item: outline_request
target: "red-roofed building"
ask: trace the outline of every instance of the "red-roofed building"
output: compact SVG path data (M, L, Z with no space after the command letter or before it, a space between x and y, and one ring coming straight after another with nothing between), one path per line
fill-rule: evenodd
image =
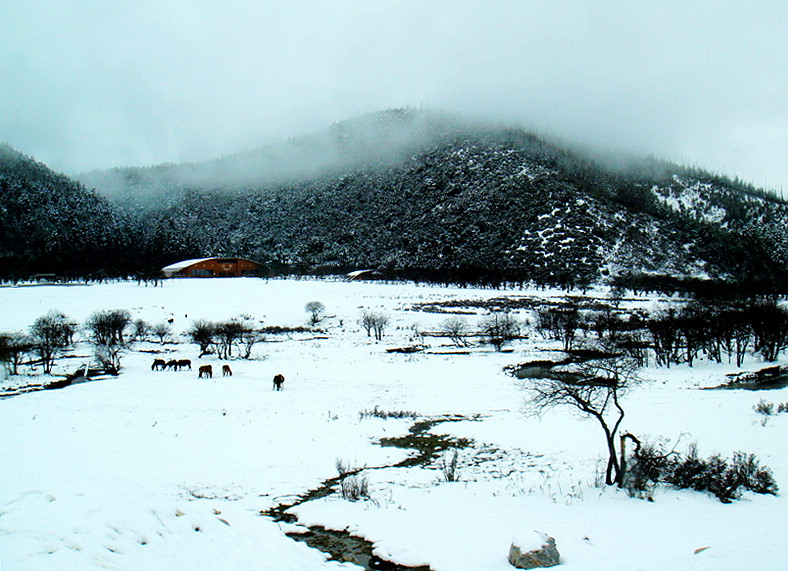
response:
M180 261L162 268L163 273L165 277L238 277L256 275L261 267L259 263L243 258L230 258L210 257Z

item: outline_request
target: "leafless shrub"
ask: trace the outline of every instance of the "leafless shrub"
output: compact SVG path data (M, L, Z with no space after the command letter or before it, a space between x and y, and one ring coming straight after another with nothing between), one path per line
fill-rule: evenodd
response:
M367 409L359 412L359 420L366 418L373 417L384 419L394 418L398 419L407 418L416 418L420 415L412 411L398 410L391 411L381 410L377 404L373 409Z
M364 468L358 468L354 467L348 462L337 457L335 464L339 478L340 494L342 498L351 501L356 501L370 498L369 487L369 482L367 476L361 473Z
M450 455L444 454L441 459L441 475L440 480L446 482L457 482L460 478L458 467L458 452L455 448Z

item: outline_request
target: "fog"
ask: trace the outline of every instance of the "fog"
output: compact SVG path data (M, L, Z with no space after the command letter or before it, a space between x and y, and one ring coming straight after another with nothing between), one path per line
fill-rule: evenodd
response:
M151 0L3 0L0 4L0 140L66 174L101 168L211 159L323 129L337 121L392 107L425 108L532 129L561 140L605 150L656 156L734 176L773 190L788 189L788 5L783 0L745 2L725 0L634 2L630 0L542 1L319 1Z

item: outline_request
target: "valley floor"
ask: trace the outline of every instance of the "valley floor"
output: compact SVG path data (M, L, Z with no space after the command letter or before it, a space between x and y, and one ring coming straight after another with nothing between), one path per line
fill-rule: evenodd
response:
M559 291L498 290L316 280L167 280L161 288L128 283L0 287L0 331L22 331L52 308L81 323L98 309L125 309L152 324L172 320L173 343L138 342L123 358L121 374L56 390L37 391L0 399L0 563L8 570L355 569L284 535L317 524L363 536L373 543L376 554L401 564L450 571L512 569L506 559L512 536L537 530L555 537L566 570L782 569L788 553L788 507L783 496L746 495L728 505L705 493L658 488L651 503L599 483L606 450L599 425L559 407L536 418L523 413L529 384L504 372L506 366L556 355L559 347L534 333L499 352L480 344L459 352L445 337L423 336L419 332L439 331L448 314L419 310L418 303L532 296L562 298ZM700 362L693 366L641 369L642 382L626 395L623 430L685 450L694 441L701 456L747 451L771 468L777 483L788 487L788 459L783 449L788 431L788 413L764 417L752 410L757 401L788 402L788 391L698 390L721 383L736 366ZM217 376L223 362L211 355L197 358L197 348L182 335L196 319L224 320L244 314L265 325L306 326L305 303L320 300L328 313L317 331L269 335L248 360L230 359L233 376ZM380 439L407 435L415 418L383 418L363 413L374 411L413 412L418 419L452 416L430 430L469 442L458 450L458 482L446 482L441 467L448 453L424 466L390 467L414 453L409 449L380 446ZM276 522L260 512L291 501L335 475L337 462L365 469L370 498L353 502L334 494L296 506L297 524ZM390 316L385 336L377 343L358 323L363 308ZM81 342L66 358L59 358L55 373L72 372L91 357L90 345ZM156 357L192 359L193 371L150 371ZM27 370L2 382L5 389L41 382L42 375ZM624 303L647 308L676 301L645 298ZM214 378L198 379L197 364L214 364ZM426 351L390 354L386 349L426 344ZM272 377L279 372L285 376L284 391L272 391ZM474 327L484 311L464 309L469 324ZM744 367L755 370L766 365L751 357Z

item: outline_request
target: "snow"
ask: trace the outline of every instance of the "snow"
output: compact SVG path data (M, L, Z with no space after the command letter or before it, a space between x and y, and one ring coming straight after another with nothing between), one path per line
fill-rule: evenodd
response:
M409 565L429 564L434 570L511 570L506 558L512 538L542 532L554 537L565 569L781 569L788 550L784 535L788 520L785 498L747 494L730 505L698 492L658 487L652 502L628 497L624 491L597 485L605 445L597 425L558 407L537 418L523 414L527 383L508 376L502 367L531 359L541 349L556 349L535 335L499 354L488 347L472 347L469 354L444 354L446 338L416 338L416 330L437 330L449 315L414 311L413 304L446 300L563 295L557 291L490 290L322 280L237 279L167 280L161 288L128 283L71 286L43 285L0 288L3 331L26 330L36 318L55 308L80 323L96 310L123 308L153 324L172 319L176 344L140 343L123 357L121 376L0 400L0 556L3 569L240 569L354 569L284 535L295 527L260 516L260 512L301 495L336 474L337 458L366 469L372 499L352 503L335 494L294 507L300 526L317 524L362 535L374 543L376 554ZM787 485L788 461L782 449L788 430L788 414L774 415L765 423L751 408L760 400L788 402L787 389L765 392L696 390L722 381L733 366L699 362L696 366L641 370L643 381L624 398L624 430L684 446L697 441L700 456L748 451L773 470L777 484ZM305 303L318 300L326 305L323 334L272 335L255 349L253 360L233 360L233 377L197 379L196 363L222 364L211 356L197 359L197 348L180 335L197 319L224 320L244 314L265 325L302 326L308 321ZM385 411L414 411L421 415L464 415L467 419L437 424L430 432L474 440L473 446L458 450L460 482L441 482L439 467L391 468L410 451L376 444L378 438L405 435L413 419L360 417L376 406ZM382 343L375 343L357 323L363 307L392 317ZM160 349L170 358L192 358L195 371L150 371L150 363ZM80 343L69 358L58 359L55 373L71 372L91 354L88 346ZM39 383L42 377L26 370L2 383L6 386ZM386 348L428 344L435 353L388 354ZM270 379L279 372L287 378L282 392L273 392ZM624 304L655 307L660 300L645 299ZM763 365L752 357L744 364L753 370Z
M680 190L664 195L657 191L656 196L666 205L677 211L701 212L703 221L718 224L722 223L726 216L725 208L711 204L708 197L715 191L713 184L696 181L690 181L674 175L673 180L679 186ZM655 191L656 187L651 190Z

